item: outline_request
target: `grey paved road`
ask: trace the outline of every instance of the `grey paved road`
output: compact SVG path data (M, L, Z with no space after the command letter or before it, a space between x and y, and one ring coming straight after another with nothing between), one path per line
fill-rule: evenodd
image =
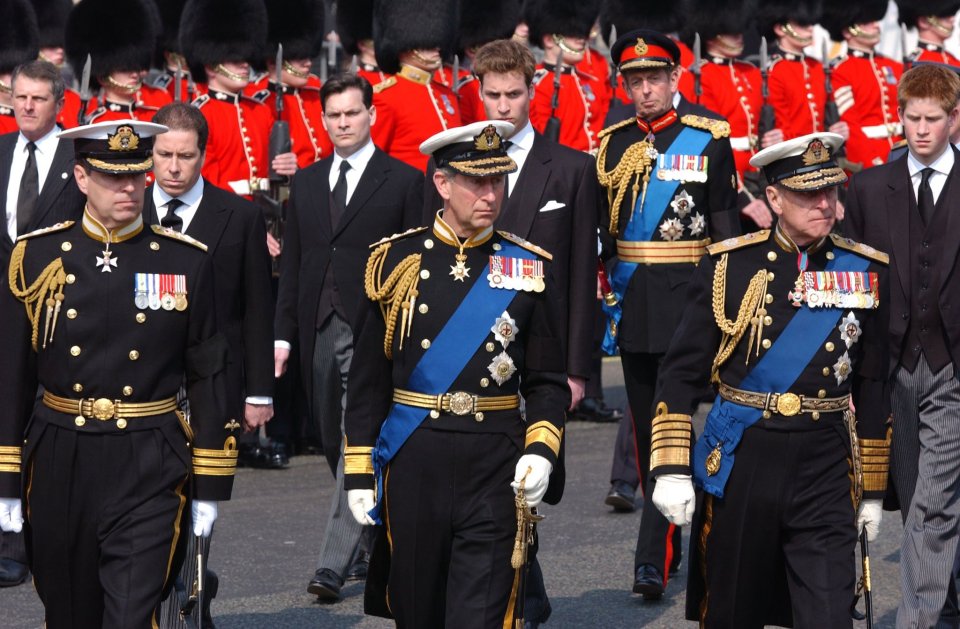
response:
M393 626L384 620L364 617L362 610L362 584L352 583L345 588L345 599L337 605L319 605L304 589L315 568L325 516L333 486L325 461L319 456L296 457L288 470L272 471L238 470L233 500L222 504L210 564L221 576L220 591L213 608L218 629L352 628L363 629ZM609 484L610 455L616 434L616 426L572 422L567 431L568 483L562 504L544 509L546 519L541 526L541 559L554 611L547 628L667 628L696 626L683 620L683 594L687 567L668 585L668 600L648 604L631 594L633 552L639 520L639 514L616 515L601 503ZM871 546L877 627L893 627L898 594L898 550L901 531L898 514L886 513L880 539ZM36 629L42 625L42 609L31 585L0 591L0 627L7 629ZM604 363L608 402L623 404L622 378L617 361Z

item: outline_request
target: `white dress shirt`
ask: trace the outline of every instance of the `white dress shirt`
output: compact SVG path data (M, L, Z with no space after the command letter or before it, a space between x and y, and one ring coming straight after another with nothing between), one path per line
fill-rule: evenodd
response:
M27 145L29 141L24 135L20 134L15 145L10 170L10 175L6 195L6 221L8 234L14 242L17 237L17 206L21 181L28 156ZM54 126L52 130L36 142L35 156L38 172L38 192L42 192L47 177L51 168L53 159L59 143L58 134L62 131L58 126ZM72 177L72 172L67 174Z
M175 210L175 214L183 220L182 232L186 233L190 223L198 210L203 195L204 181L202 176L188 191L177 197L184 204ZM157 213L158 220L162 221L166 216L169 209L165 206L174 198L161 188L160 184L154 184L153 189L153 200Z
M346 199L346 203L349 203L363 173L375 150L375 146L371 139L361 148L345 159L351 167L346 174L347 190ZM340 174L341 163L345 160L335 150L333 156L333 160L328 178L329 180L330 191L332 191Z
M518 167L516 171L507 175L508 179L508 191L511 195L515 189L516 185L526 159L532 148L535 137L535 133L531 123L528 120L526 125L511 137L508 139L511 143L507 150L507 154L516 162Z
M935 171L930 177L929 182L935 203L936 203L955 162L952 146L948 144L946 150L928 166ZM912 153L908 153L908 169L915 198L918 199L918 190L922 177L921 171L926 167L917 160Z

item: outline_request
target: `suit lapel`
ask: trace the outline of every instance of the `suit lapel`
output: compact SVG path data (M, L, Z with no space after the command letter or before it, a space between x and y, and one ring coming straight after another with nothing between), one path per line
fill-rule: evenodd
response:
M187 234L205 244L211 253L215 251L232 212L224 203L220 202L218 191L205 179L204 184L204 191L199 205L186 231Z
M540 207L543 194L550 172L549 163L552 158L545 139L537 133L529 154L526 159L522 170L497 222L497 227L525 238L529 235Z
M940 267L944 269L942 277L946 278L953 266L960 248L960 240L957 236L960 232L960 219L957 215L955 208L951 207L953 197L948 195L956 194L959 186L958 180L960 176L960 151L951 145L954 155L954 164L942 190L939 201L945 206L942 210L947 212L946 237L943 242L942 259L944 266Z
M10 179L10 167L12 166L13 154L18 133L12 133L2 137L0 148L0 163L4 163L8 166L4 168L0 168L0 199L2 199L0 206L4 211L4 216L6 207L7 191ZM12 247L12 243L4 222L2 238Z
M366 167L337 225L333 226L332 237L336 238L345 228L387 178L389 170L389 165L379 150L375 150ZM329 210L327 216L329 222Z
M896 260L897 272L904 295L910 296L910 264L909 229L909 214L911 206L911 196L913 192L908 169L906 155L899 160L898 173L888 182L889 192L886 196L887 213L889 224L893 253Z
M38 198L37 207L31 222L30 229L35 229L39 226L47 223L46 216L53 208L55 202L60 196L66 185L75 185L73 178L73 172L74 150L72 142L61 139L58 143L50 169L44 182L43 188ZM3 184L5 190L7 183Z

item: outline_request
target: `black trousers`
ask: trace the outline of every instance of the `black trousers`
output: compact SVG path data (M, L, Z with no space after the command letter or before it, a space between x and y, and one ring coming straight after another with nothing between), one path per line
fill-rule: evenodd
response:
M389 466L385 484L385 520L390 547L390 568L387 590L388 604L399 628L422 629L453 627L464 629L502 627L511 597L514 575L510 563L516 529L513 491L510 486L519 455L522 435L459 433L420 428L407 440Z
M635 569L644 564L651 564L658 568L666 581L669 577L670 567L682 555L682 529L669 523L648 498L653 494L654 482L649 478L650 454L654 397L658 372L663 355L622 352L621 357L625 386L634 426L638 471L641 489L645 497L635 553Z
M176 549L188 525L187 485L189 453L184 436L174 418L169 427L104 434L83 433L35 419L28 433L33 449L28 460L26 503L28 542L36 588L45 607L46 627L53 629L87 629L97 627L150 628L168 580L179 567Z
M824 418L822 429L799 432L782 432L755 426L747 429L735 455L735 463L722 500L705 494L700 497L692 532L686 615L709 629L758 629L767 624L805 629L851 628L850 604L853 596L856 570L854 556L857 534L851 491L848 439L836 413Z

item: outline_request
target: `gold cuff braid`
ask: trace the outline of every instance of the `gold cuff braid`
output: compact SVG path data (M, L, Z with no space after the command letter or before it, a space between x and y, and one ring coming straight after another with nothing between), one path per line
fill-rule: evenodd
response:
M208 476L233 476L236 468L238 454L236 441L235 437L231 436L226 439L223 449L219 450L211 449L205 449L194 447L192 451L193 471L195 475Z
M667 405L663 402L657 404L656 413L652 423L651 450L651 469L663 466L689 466L692 437L692 423L690 415L669 413Z
M535 443L543 443L552 451L555 456L559 456L560 445L563 437L563 429L558 427L547 421L539 421L529 426L526 431L525 448L529 447Z
M863 485L864 491L878 492L886 490L889 470L889 455L892 433L892 429L888 427L886 437L882 439L859 439L859 444L863 473Z
M362 446L345 446L344 451L344 474L367 474L372 475L374 472L372 458L372 447Z

